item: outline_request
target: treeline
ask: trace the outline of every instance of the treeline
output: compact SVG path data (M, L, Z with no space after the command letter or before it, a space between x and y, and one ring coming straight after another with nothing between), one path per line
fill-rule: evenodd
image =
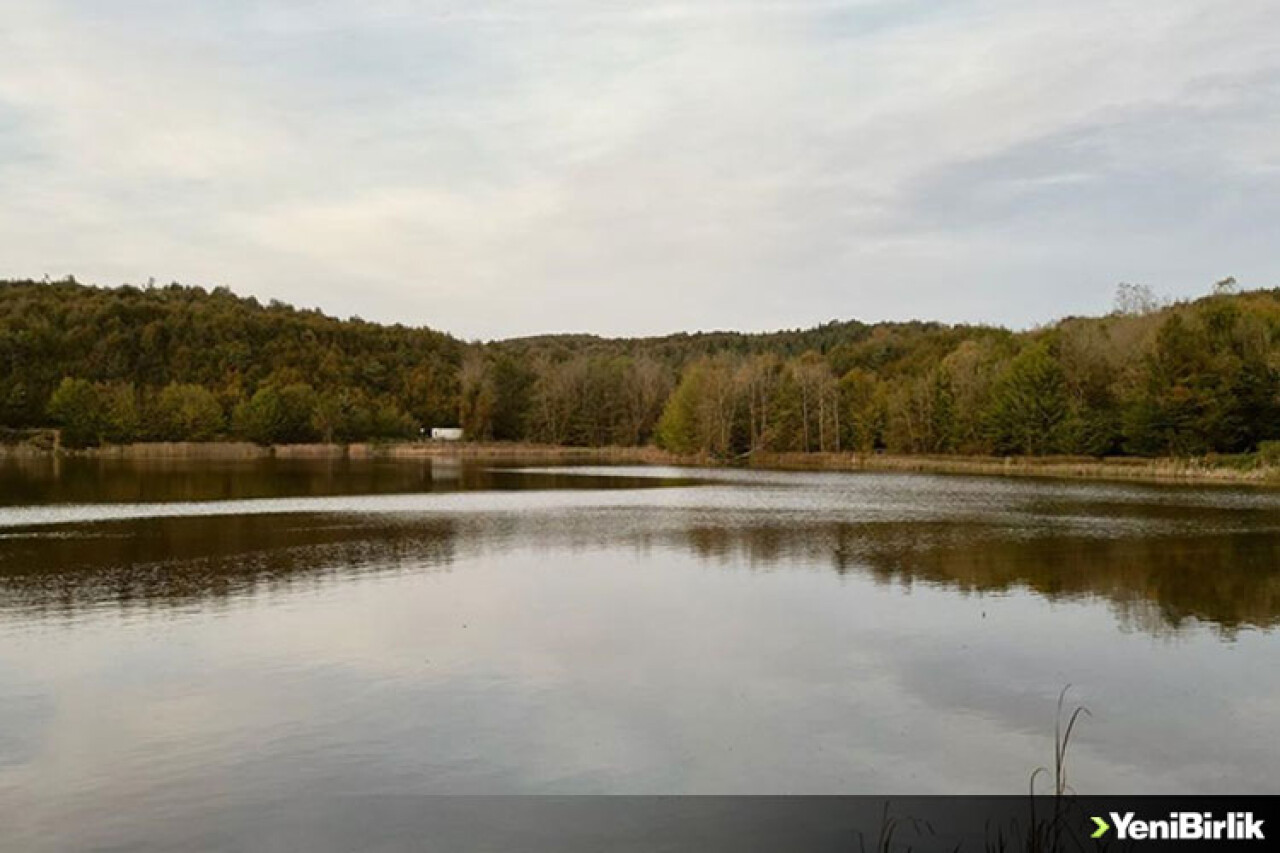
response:
M457 417L457 371L466 345L450 336L429 330L337 319L275 303L264 305L221 288L212 291L180 286L108 289L82 286L72 280L54 283L0 282L0 424L11 427L62 426L64 441L71 445L148 440L213 440L236 436L267 443L409 437L421 424L452 423Z
M1144 288L1121 286L1114 313L1101 318L1073 318L1031 332L919 322L870 325L848 322L764 335L715 333L612 340L583 335L528 338L478 345L428 330L346 321L194 287L94 289L71 283L0 283L0 403L5 427L60 425L69 444L145 440L213 440L234 435L263 443L403 438L431 426L461 425L469 438L593 446L655 443L678 452L734 457L755 452L873 451L943 454L1197 455L1246 453L1280 436L1280 291L1233 292L1228 280L1202 300L1174 305L1159 305Z

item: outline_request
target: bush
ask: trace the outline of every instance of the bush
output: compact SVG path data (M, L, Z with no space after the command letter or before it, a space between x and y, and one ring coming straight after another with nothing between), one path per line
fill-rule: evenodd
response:
M1280 467L1280 441L1272 440L1260 442L1258 446L1258 455L1260 460L1264 465Z

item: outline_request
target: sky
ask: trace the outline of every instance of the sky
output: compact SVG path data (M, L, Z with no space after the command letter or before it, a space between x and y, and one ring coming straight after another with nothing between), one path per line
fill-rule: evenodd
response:
M1142 283L1171 298L1199 295L1230 274L1244 287L1280 287L1280 9L1276 0L1054 0L736 0L300 0L265 3L243 0L4 0L0 26L0 278L66 277L105 285L181 281L377 321L433 326L472 339L572 331L627 336L704 329L761 330L809 326L833 319L930 319L1029 326L1065 315L1107 312L1118 282Z

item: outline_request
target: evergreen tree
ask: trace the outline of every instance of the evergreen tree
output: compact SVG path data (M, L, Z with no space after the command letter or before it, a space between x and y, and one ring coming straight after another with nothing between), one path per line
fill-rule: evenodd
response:
M1063 370L1045 342L1031 345L1013 359L997 381L988 420L993 446L997 452L1039 455L1061 450L1063 427L1069 413Z

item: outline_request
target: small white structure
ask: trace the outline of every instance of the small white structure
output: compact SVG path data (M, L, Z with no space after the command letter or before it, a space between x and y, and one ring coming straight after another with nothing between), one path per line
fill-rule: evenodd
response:
M434 441L461 441L463 438L463 431L461 428L447 427L432 427L430 431L430 438Z

